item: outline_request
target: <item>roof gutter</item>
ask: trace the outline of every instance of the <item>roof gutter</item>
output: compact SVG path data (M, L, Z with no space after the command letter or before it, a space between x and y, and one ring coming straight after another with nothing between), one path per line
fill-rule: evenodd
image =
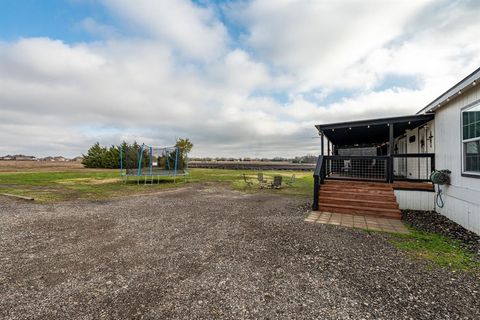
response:
M451 88L438 97L421 110L417 112L417 114L428 113L432 113L434 112L451 101L477 85L480 81L480 67L455 85Z

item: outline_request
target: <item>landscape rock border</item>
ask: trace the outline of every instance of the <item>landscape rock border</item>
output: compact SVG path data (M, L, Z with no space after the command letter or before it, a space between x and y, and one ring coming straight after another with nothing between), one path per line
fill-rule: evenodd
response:
M413 227L421 231L430 232L440 234L449 238L460 241L462 247L473 253L474 253L480 257L480 236L456 223L445 216L433 211L407 210L402 210L402 220L403 220Z

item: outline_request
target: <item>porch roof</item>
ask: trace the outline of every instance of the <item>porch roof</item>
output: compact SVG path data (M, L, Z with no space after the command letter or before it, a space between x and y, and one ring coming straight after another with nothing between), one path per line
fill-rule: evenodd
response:
M404 134L405 130L414 128L422 125L435 118L433 114L421 114L419 115L414 115L395 117L364 120L337 123L316 125L319 132L324 134L333 144L339 146L361 144L380 144L389 140L389 125L393 125L394 131L394 138Z

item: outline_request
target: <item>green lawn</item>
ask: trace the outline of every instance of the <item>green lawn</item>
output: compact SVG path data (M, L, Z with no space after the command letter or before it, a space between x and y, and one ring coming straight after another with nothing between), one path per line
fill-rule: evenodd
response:
M162 177L159 184L143 185L143 181L139 186L133 179L127 184L123 184L120 178L118 170L85 170L50 172L43 171L33 172L0 173L0 193L8 193L32 197L41 202L48 202L72 199L99 199L138 193L147 193L166 188L171 188L184 186L184 177L177 177L177 183L174 183L172 177ZM238 190L249 192L267 192L303 196L310 196L312 188L313 180L311 172L271 171L265 171L264 176L272 182L274 175L282 175L285 181L289 180L292 174L296 174L296 181L293 187L286 186L280 190L271 190L259 189L256 179L257 171L222 170L218 169L191 169L188 183L200 182L221 183L227 184ZM255 185L248 187L242 178L244 172Z
M410 227L410 234L396 234L391 236L391 242L398 248L409 253L416 258L428 260L439 266L446 267L452 270L458 271L458 270L480 273L480 263L475 255L462 248L459 242L441 235L433 233L419 231Z

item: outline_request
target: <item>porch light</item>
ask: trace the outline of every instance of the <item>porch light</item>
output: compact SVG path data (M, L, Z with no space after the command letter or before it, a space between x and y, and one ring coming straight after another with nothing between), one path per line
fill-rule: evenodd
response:
M387 122L387 126L390 126L389 122L388 124Z
M442 106L441 105L440 102L437 106L438 107Z
M459 96L462 92L460 89L458 92L458 94Z
M350 130L353 128L349 127L349 131Z
M450 100L450 98L447 98L446 101L449 102Z
M476 81L475 80L472 82L472 86L475 86L476 85Z
M409 126L411 123L411 121L408 121Z
M367 128L370 128L370 125L368 125Z

